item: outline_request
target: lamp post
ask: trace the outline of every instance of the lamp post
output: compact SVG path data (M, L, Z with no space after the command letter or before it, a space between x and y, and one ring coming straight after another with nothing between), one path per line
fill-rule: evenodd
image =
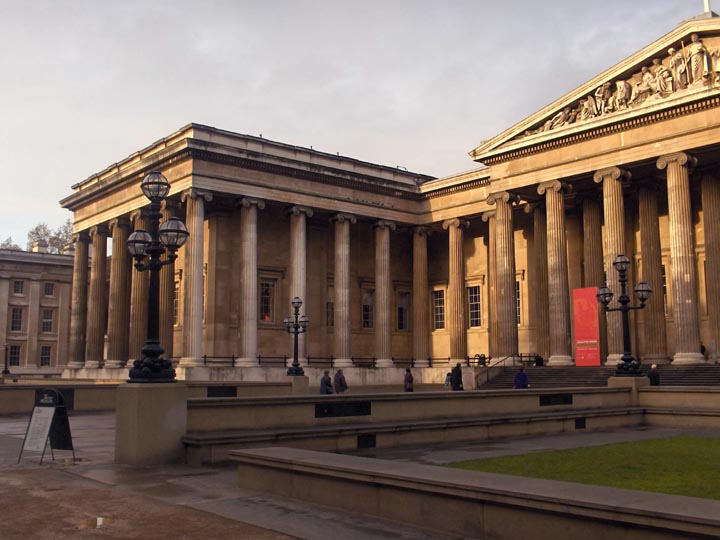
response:
M292 366L287 371L287 376L304 376L304 369L299 365L298 356L298 335L307 331L308 318L304 315L299 318L299 311L303 301L298 297L294 297L291 302L294 312L294 318L287 317L283 320L289 334L293 334L294 339L293 358Z
M4 368L2 371L2 375L10 375L10 372L8 366L8 352L9 348L7 344L5 344L4 349Z
M141 183L141 191L151 201L145 214L149 221L149 231L137 230L130 235L127 241L128 250L135 260L135 268L139 271L150 271L147 334L146 340L141 350L142 360L135 360L129 374L129 382L149 383L154 382L175 382L175 371L170 361L159 357L165 352L159 341L159 271L164 265L172 264L177 257L176 251L185 243L189 234L184 223L178 218L170 218L160 225L161 211L161 203L168 195L170 188L169 181L159 172L155 171L148 174ZM167 253L166 259L161 260L161 256Z
M629 306L631 299L627 293L627 272L631 263L630 259L623 254L619 254L612 265L619 274L619 281L621 288L621 293L617 300L620 306L613 308L608 307L613 297L613 293L607 285L600 287L596 295L599 302L603 304L605 312L620 311L622 316L623 354L621 358L622 362L617 365L616 376L642 376L642 371L639 362L633 358L631 350L629 317L628 313L632 310L643 309L652 291L648 283L641 281L634 287L634 294L640 302L640 306Z

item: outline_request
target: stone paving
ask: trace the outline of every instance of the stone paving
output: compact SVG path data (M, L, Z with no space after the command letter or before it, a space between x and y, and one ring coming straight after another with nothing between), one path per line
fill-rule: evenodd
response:
M458 537L358 515L333 511L326 508L243 490L236 486L236 473L233 467L194 467L179 465L148 468L137 468L113 464L114 413L71 414L70 422L77 459L74 464L70 451L55 451L55 461L46 453L44 464L39 464L39 454L25 454L19 465L17 459L28 421L28 416L0 416L0 497L4 514L0 537L4 540L26 540L35 538L70 539L87 537L107 539L150 538L198 539L203 538L283 539L404 540L449 539ZM439 445L430 447L357 451L358 455L426 464L440 464L459 460L588 446L690 433L708 433L696 431L642 427L604 432L578 432L548 436Z

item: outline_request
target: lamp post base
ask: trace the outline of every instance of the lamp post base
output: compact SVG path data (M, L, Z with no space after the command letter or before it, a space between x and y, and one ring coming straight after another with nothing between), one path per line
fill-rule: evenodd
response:
M129 377L128 382L137 383L176 383L175 371L170 361L164 359L154 358L144 358L141 360L135 360L132 367L129 372Z
M292 366L288 368L287 373L288 376L305 376L304 371L302 367L298 365L299 366Z
M617 377L640 377L644 376L639 362L634 359L630 361L623 361L617 364L615 375Z

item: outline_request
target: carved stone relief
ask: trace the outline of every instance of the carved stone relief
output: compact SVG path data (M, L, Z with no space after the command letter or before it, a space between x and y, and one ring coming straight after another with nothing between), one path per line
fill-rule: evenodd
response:
M653 58L651 65L641 67L641 70L628 78L605 82L592 93L580 99L574 104L566 107L534 129L525 131L523 136L546 132L586 121L593 118L606 116L621 111L655 103L671 96L720 85L720 49L707 50L698 34L692 34L687 44L682 41L675 47L669 47L666 58Z

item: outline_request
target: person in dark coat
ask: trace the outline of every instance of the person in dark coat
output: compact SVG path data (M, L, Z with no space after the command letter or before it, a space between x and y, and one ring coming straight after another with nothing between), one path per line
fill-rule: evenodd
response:
M514 381L513 387L516 389L524 389L530 387L529 380L527 375L524 371L524 367L521 366L519 371L516 375Z
M414 390L413 384L414 380L413 376L411 372L411 371L410 367L406 368L406 372L404 378L404 391L407 392L413 392Z
M660 375L656 364L652 364L648 374L649 381L651 386L660 386Z
M338 369L333 378L333 384L334 392L339 394L345 392L348 388L345 377L342 371L342 369Z
M320 381L320 394L333 394L332 382L328 370L325 370L323 376Z
M462 373L461 366L458 362L455 367L451 371L451 387L453 391L463 391Z

